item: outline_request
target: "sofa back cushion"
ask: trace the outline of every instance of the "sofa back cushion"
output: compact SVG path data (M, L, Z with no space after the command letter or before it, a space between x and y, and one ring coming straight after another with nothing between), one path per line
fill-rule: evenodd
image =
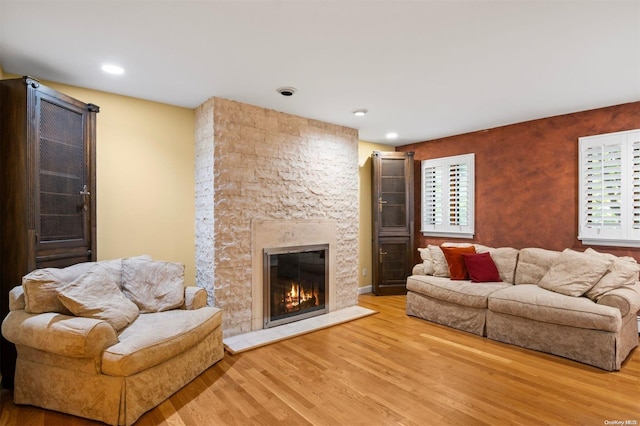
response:
M607 271L612 261L600 256L594 256L569 249L565 249L560 255L555 258L554 262L539 282L537 286L551 291L569 296L577 297L581 296L595 285L603 276Z
M122 260L123 294L137 305L141 313L159 312L178 308L184 303L184 265L176 263L159 261L151 261L131 258Z
M561 253L558 251L548 250L540 248L525 248L520 250L516 269L515 273L514 284L537 284L551 267L556 258Z

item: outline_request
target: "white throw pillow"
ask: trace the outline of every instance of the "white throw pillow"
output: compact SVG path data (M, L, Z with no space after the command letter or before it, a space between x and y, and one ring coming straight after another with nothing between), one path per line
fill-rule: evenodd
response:
M421 258L423 262L423 270L425 275L433 275L434 273L434 269L433 262L429 248L418 248Z
M442 250L439 246L431 245L427 245L430 252L434 269L433 276L442 277L450 277L449 272L448 265L446 259Z
M582 295L594 286L603 276L607 271L611 263L608 259L574 251L570 249L565 249L555 260L538 284L539 287L565 295L577 297Z
M150 261L131 258L127 258L122 260L123 294L137 305L141 313L160 312L180 307L184 301L184 265L176 263L159 261Z
M636 262L634 258L628 257L618 257L608 253L600 253L595 250L588 248L584 253L603 258L611 261L611 264L603 277L589 290L584 294L592 300L597 301L608 292L614 289L627 285L634 285L638 278L640 271L640 265Z
M96 266L96 262L84 262L64 268L49 268L37 269L29 273L22 278L22 282L25 298L25 311L32 314L36 314L48 312L55 312L69 315L71 313L60 301L57 296L60 288L72 282Z
M106 321L117 331L132 323L139 316L139 310L137 306L123 295L118 284L114 278L112 270L108 265L98 264L93 269L59 290L58 300L76 316L98 319Z

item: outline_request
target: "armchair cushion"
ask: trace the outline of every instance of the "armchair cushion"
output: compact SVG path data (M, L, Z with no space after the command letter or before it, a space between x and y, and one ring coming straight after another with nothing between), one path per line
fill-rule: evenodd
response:
M132 323L139 315L138 306L124 296L110 266L106 263L96 265L93 269L59 290L58 298L74 315L84 317L105 320L117 331Z
M129 258L122 260L123 294L137 305L141 313L148 313L165 311L180 307L184 301L184 265L176 263Z
M172 310L154 313L141 314L135 322L119 334L119 342L105 350L102 361L102 370L104 374L115 376L130 376L174 357L202 341L217 328L221 325L222 315L220 309L208 307L195 310Z

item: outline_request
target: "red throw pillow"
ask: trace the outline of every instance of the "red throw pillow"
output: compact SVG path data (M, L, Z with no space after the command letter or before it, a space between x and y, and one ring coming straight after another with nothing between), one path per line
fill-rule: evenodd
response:
M448 247L440 246L443 252L448 265L450 277L451 280L469 280L469 274L463 258L463 254L476 254L474 246L464 247Z
M472 282L500 282L502 281L500 277L499 272L492 258L488 252L484 253L478 254L463 254L463 258Z

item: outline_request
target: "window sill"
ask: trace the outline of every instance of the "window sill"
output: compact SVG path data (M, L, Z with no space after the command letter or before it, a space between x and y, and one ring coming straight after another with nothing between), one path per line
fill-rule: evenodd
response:
M628 240L606 239L599 239L587 238L577 237L584 245L598 245L602 246L623 247L629 247L640 248L640 241L636 240Z
M426 237L441 237L454 238L469 239L473 239L474 235L473 233L448 232L428 231L421 231L422 235Z

